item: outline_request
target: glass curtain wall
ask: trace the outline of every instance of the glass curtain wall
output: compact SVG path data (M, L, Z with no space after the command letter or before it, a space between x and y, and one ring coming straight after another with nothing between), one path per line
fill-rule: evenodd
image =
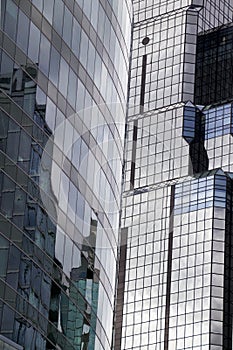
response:
M71 349L106 350L111 348L117 253L119 217L124 138L132 13L130 1L104 1L33 0L29 1L1 0L0 45L0 263L0 335L0 343L9 338L6 348L27 349Z

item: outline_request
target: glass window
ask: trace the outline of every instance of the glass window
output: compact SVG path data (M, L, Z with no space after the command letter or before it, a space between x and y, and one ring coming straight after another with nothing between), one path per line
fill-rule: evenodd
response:
M39 50L40 40L40 32L38 28L31 22L30 25L29 43L28 48L28 55L33 62L38 63Z
M88 38L86 34L85 34L83 30L81 36L80 54L80 61L86 69L87 61L88 45Z
M73 25L72 42L71 47L72 45L72 49L78 58L79 55L79 49L81 34L81 28L78 22L74 19Z
M6 4L6 8L5 23L5 30L8 35L14 40L15 40L16 33L17 19L18 8L17 7L13 2L12 0L8 0Z
M88 18L90 18L91 4L93 0L85 0L83 4L83 11Z
M7 143L7 153L10 158L15 161L17 161L18 155L18 149L20 137L19 139L19 133L17 132L13 132L15 133L10 133L8 134Z
M71 272L72 266L72 258L73 244L71 240L67 235L66 237L65 244L64 261L63 269L65 273L69 276Z
M77 78L72 69L70 69L68 83L68 99L72 106L75 108L76 99L77 91Z
M76 211L77 209L77 214L80 219L83 219L84 217L84 212L85 202L84 198L79 191L78 193L77 206Z
M98 27L98 33L99 37L103 40L104 33L105 23L105 14L103 9L102 6L100 6L99 11Z
M43 0L32 0L33 4L42 12L43 6Z
M68 198L69 188L69 180L67 176L62 172L61 175L60 189L59 206L66 214L67 211Z
M46 112L46 116L45 118L49 128L54 132L55 126L56 108L55 104L48 98L47 99Z
M50 0L48 1L44 1L44 6L43 13L45 17L49 22L51 24L52 24L53 12L54 4L54 0Z
M67 44L69 47L70 45L71 40L72 26L72 22L73 18L70 11L66 8L65 9L64 17L63 34L63 38Z
M85 0L76 0L76 1L81 8L83 7L83 1Z
M18 20L17 39L17 43L21 49L25 52L27 52L28 39L29 35L29 20L27 16L20 10L19 13Z
M19 269L21 253L17 248L12 245L9 250L8 265L8 272L13 271L17 271Z
M58 34L62 36L63 17L64 9L64 2L63 4L62 0L56 0L56 6L54 8L54 21L53 26L54 24L54 28L58 33Z
M69 71L69 67L65 60L62 58L61 57L60 66L60 70L59 85L59 89L64 96L66 96L67 92L68 81Z
M11 309L6 305L4 305L3 308L2 325L1 330L6 332L13 332L14 319L15 315L14 311Z
M89 74L92 78L93 80L94 74L95 57L95 49L91 42L89 40L88 60L87 69Z
M40 162L40 156L38 150L38 149L33 147L32 151L31 160L30 174L35 175L39 174L38 173L39 166ZM31 227L31 222L30 225Z
M81 175L85 178L86 178L87 166L88 152L88 148L85 142L82 139L81 143L81 147L80 160L80 164L79 171Z
M75 223L75 217L76 209L77 197L78 193L76 187L70 182L69 194L68 205L68 215L71 220L71 221Z
M81 81L79 79L78 81L77 95L76 106L76 110L79 111L83 109L84 107L84 100L85 92L85 88Z
M14 63L13 62L9 57L9 56L4 53L6 52L2 52L1 69L0 68L1 75L5 75L5 74L9 75L9 78L11 78L12 70L13 72L13 67ZM10 79L9 81L9 86L10 84Z
M80 138L76 132L74 135L74 141L72 146L72 150L73 154L72 155L72 162L74 166L78 169L79 168L80 158L81 142L81 136Z
M96 31L97 27L98 19L99 5L99 1L97 0L92 0L91 18L91 23L95 29Z
M105 22L104 37L104 44L107 49L109 48L109 43L111 31L111 24L108 18L106 16L105 18Z
M46 37L42 34L41 36L40 51L39 63L39 67L44 74L48 76L49 66L50 50L50 46L51 46L49 42Z
M1 257L0 272L0 276L3 277L6 275L7 266L8 256L8 249L2 249L2 246L0 251Z
M94 75L94 81L97 87L100 88L101 80L102 61L98 53L96 52L95 64Z
M18 158L21 161L30 159L31 147L31 137L23 131L21 131L20 138L20 142L18 150L19 151Z
M49 77L56 87L58 84L59 66L60 62L60 55L57 50L53 47L52 46L51 53L50 64Z

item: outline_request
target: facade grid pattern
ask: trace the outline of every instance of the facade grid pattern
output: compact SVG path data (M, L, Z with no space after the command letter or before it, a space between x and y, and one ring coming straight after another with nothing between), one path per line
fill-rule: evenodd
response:
M117 253L121 182L129 62L132 10L130 2L125 0L120 5L117 1L15 0L1 0L0 29L0 237L0 254L1 258L0 279L0 341L6 349L14 348L35 349L111 349L112 332Z
M131 72L130 76L128 120L127 124L121 229L123 234L127 231L125 286L120 299L124 301L121 342L114 350L132 349L161 350L210 350L232 349L232 300L231 296L232 276L232 245L231 241L232 219L232 105L233 94L230 87L232 74L230 70L231 54L231 26L233 11L231 2L219 0L209 1L149 1L133 0L134 14ZM214 40L205 46L211 36L225 38L221 45ZM214 61L223 59L219 75L214 68ZM220 80L225 89L217 88Z

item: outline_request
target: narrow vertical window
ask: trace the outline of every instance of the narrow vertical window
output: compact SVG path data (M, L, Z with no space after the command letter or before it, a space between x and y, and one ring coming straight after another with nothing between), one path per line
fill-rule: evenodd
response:
M143 55L142 66L141 84L140 103L140 113L143 113L144 108L145 96L145 92L146 76L146 69L147 59L147 55Z
M135 170L136 164L135 166L136 156L136 151L137 139L138 129L138 125L137 121L134 121L133 136L133 144L132 153L131 166L130 183L130 189L132 189L134 188L135 176Z
M171 186L170 205L170 212L169 231L168 252L168 258L167 265L168 263L167 270L167 278L166 295L166 299L165 320L165 333L164 346L164 350L168 350L169 340L169 328L170 308L170 303L171 295L170 297L171 289L171 283L172 263L172 258L173 240L173 236L174 216L174 207L175 189L175 185Z

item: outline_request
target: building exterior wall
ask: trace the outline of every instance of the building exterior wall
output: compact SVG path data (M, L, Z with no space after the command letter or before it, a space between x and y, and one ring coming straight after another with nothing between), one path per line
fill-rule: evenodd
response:
M118 232L126 107L132 13L130 1L99 1L37 0L27 1L1 0L0 55L0 156L1 160L0 187L0 334L25 349L110 349L111 344L117 256Z
M116 337L116 350L139 349L175 350L192 349L231 349L232 318L232 300L230 295L231 281L232 251L230 238L231 224L231 191L232 186L231 173L231 105L219 97L216 101L210 97L208 105L218 102L222 106L206 106L200 93L199 106L195 106L195 84L207 84L203 89L211 90L211 84L202 78L200 70L202 66L201 53L205 59L205 47L200 53L197 43L210 31L220 31L221 25L226 25L232 21L233 7L229 1L140 1L133 1L134 9L132 56L125 156L126 160L125 170L122 217L122 236L124 234L121 264L125 263L124 286L121 278L119 285L118 298L124 305L123 309L117 309L122 318L118 317L117 329L122 328L121 341ZM217 77L213 70L212 77L216 83ZM228 99L232 100L233 96L229 91ZM230 73L226 79L232 79Z

